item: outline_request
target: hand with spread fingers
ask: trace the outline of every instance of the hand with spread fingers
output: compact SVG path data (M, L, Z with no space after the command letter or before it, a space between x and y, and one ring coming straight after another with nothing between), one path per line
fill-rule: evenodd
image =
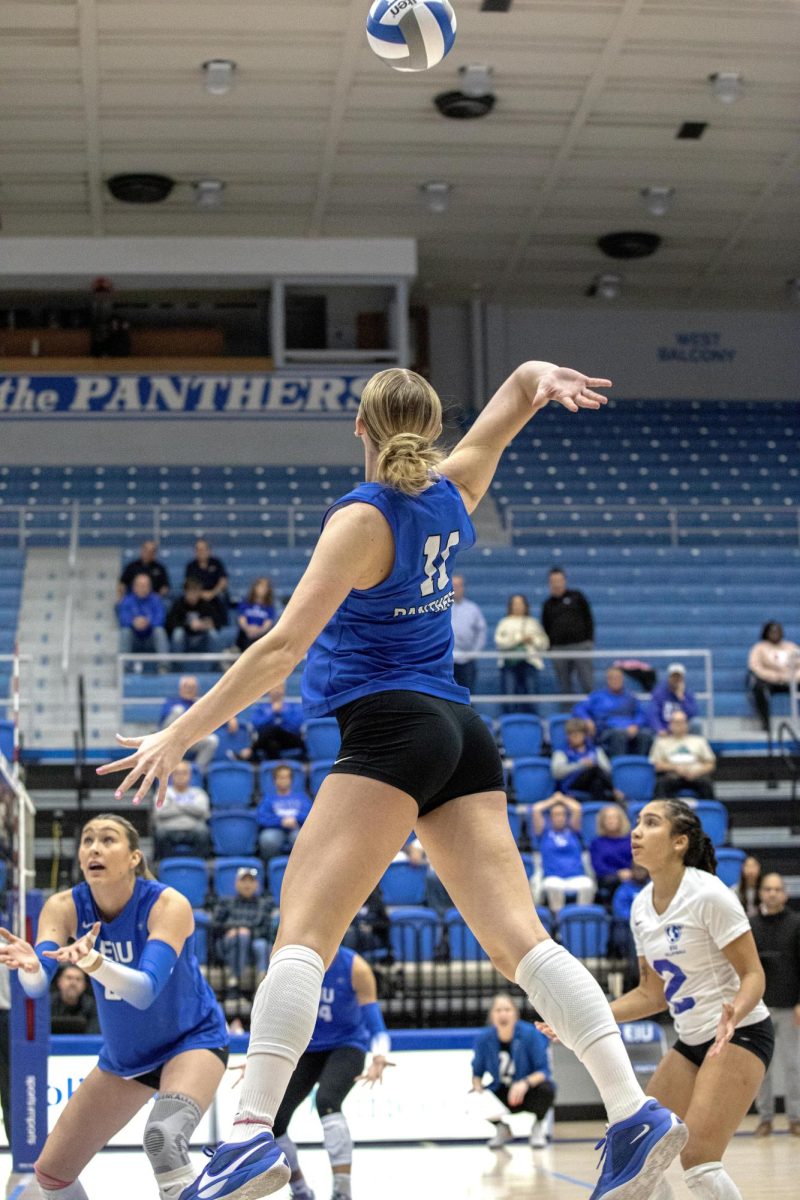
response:
M736 1029L734 1004L725 1001L722 1007L722 1011L718 1024L714 1044L708 1052L708 1057L714 1057L719 1055L732 1038Z
M375 1056L366 1071L355 1078L355 1082L361 1082L365 1086L374 1087L375 1084L382 1082L383 1072L386 1068L396 1066L393 1062L387 1060L381 1056Z
M34 975L40 968L40 962L33 946L4 928L0 928L0 937L5 940L0 943L0 963L13 970L20 970Z
M156 807L160 807L164 802L169 778L173 770L183 759L186 748L176 737L174 725L143 737L132 738L115 735L119 745L134 751L130 756L102 765L97 771L100 776L124 771L128 772L115 793L115 799L119 799L141 780L133 799L135 805L145 800L153 784L157 781L158 787Z
M555 367L541 376L533 401L534 410L539 410L544 407L551 401L555 401L572 413L582 409L598 409L607 403L607 397L593 390L597 387L612 387L611 381L603 378L588 377L573 369L562 367Z
M73 943L53 951L43 951L43 957L52 958L61 966L72 965L80 965L80 961L90 954L93 949L101 927L100 922L96 922L89 931Z

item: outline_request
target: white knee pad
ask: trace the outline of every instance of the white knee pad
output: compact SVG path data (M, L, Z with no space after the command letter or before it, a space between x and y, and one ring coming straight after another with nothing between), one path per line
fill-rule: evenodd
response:
M190 1164L188 1149L191 1136L200 1121L202 1114L196 1102L181 1093L162 1093L157 1095L145 1128L143 1146L158 1183L162 1200L171 1200L194 1180L194 1172Z
M684 1172L684 1180L691 1194L701 1200L742 1200L741 1193L725 1170L722 1163L717 1161L700 1164Z
M348 1125L344 1116L340 1111L321 1118L324 1145L332 1167L343 1166L348 1166L352 1163L353 1144Z

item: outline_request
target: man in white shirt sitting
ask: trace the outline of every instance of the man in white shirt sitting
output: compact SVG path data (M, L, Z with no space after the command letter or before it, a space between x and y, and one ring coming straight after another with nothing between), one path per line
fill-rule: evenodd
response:
M204 858L209 857L211 845L207 821L210 813L210 803L206 790L191 783L191 764L184 760L174 769L163 806L153 810L153 829L156 860L176 854L184 854Z
M673 798L681 792L690 791L699 799L713 799L714 791L711 776L715 770L716 758L705 736L690 733L686 713L676 709L671 714L668 733L656 737L649 756L656 772L655 799Z

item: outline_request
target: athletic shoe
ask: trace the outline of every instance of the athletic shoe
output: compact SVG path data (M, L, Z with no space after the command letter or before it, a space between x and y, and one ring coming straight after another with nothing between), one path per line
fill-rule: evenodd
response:
M180 1200L258 1200L279 1190L288 1183L291 1172L284 1154L276 1142L271 1131L267 1130L244 1142L221 1143L208 1164L197 1179L181 1193Z
M649 1200L668 1166L679 1153L688 1139L688 1130L682 1121L670 1111L654 1100L648 1100L633 1116L609 1127L605 1138L598 1142L596 1149L602 1148L600 1179L589 1200Z
M492 1138L488 1141L487 1146L491 1149L500 1149L509 1142L513 1140L513 1134L508 1124L499 1120L496 1124L496 1131Z
M754 1136L757 1138L762 1138L773 1135L773 1127L772 1120L768 1119L762 1119L754 1131Z
M546 1135L541 1121L534 1117L531 1132L529 1138L529 1145L532 1150L545 1149L547 1144Z

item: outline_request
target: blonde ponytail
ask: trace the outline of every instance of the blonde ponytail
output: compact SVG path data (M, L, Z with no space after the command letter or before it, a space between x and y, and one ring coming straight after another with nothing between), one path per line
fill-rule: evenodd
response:
M384 444L379 453L376 473L377 481L410 495L419 495L429 483L436 467L443 457L431 444L429 440L418 434L410 433L396 433Z
M359 414L368 435L378 452L376 475L377 481L410 495L416 495L424 490L444 456L433 445L442 430L442 411L439 397L429 383L415 372L400 368L390 368L375 375L367 382L362 393Z

